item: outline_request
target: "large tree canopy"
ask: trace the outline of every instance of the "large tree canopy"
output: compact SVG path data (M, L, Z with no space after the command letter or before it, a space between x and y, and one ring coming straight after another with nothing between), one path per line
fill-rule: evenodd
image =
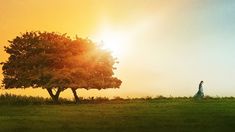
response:
M75 41L71 39L65 34L52 33L44 32L27 32L19 36L8 42L11 44L7 47L5 47L5 51L10 55L9 59L5 62L2 63L3 75L4 75L3 84L6 89L15 88L42 88L46 89L54 101L58 103L59 93L66 89L70 87L73 92L76 101L78 101L78 97L76 91L77 88L94 89L119 88L121 84L121 80L113 76L114 64L118 62L111 54L110 52L104 49L100 46L88 39L84 39L76 37ZM53 93L53 89L57 89L56 93Z

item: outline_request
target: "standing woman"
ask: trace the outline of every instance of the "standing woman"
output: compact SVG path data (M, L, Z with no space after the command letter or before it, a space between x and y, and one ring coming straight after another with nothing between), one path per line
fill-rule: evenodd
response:
M194 98L199 99L203 98L204 97L203 88L203 81L201 81L199 85L199 90L198 91L194 96Z

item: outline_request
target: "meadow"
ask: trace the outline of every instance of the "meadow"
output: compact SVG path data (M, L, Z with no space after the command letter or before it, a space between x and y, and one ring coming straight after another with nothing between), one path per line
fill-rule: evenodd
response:
M233 131L235 128L235 100L233 97L221 98L215 98L207 97L202 100L195 100L191 98L184 97L178 98L167 98L163 97L153 98L149 97L145 98L128 99L116 98L111 100L106 98L84 99L81 100L80 104L74 104L71 100L61 99L61 104L54 104L48 99L37 97L29 97L10 95L0 95L0 132L11 131L23 132L28 131L66 131L89 132L157 132L162 131L186 132L193 131L197 132L208 131L214 132L229 131Z

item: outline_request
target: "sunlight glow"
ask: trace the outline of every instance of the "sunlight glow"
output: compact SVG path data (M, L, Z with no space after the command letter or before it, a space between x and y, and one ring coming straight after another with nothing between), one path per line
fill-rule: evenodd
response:
M109 24L112 23L107 21L102 24L101 24L100 28L93 39L97 41L98 42L102 42L99 44L103 45L103 48L106 49L110 50L114 56L119 58L120 57L124 56L130 47L131 46L133 46L133 42L141 35L145 34L152 26L156 24L157 18L153 17L147 17L142 20L134 21L136 22L128 26L116 26Z
M103 32L100 37L102 41L103 48L106 49L110 50L113 54L113 55L117 56L121 56L123 53L124 48L123 45L125 42L126 44L127 36L124 35L124 34L120 32L116 32L108 31L107 30Z

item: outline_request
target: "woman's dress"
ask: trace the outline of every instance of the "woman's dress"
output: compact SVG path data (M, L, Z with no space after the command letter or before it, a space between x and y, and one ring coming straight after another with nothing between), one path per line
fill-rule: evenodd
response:
M200 99L204 97L203 88L201 83L199 86L199 90L198 91L194 96L194 98Z

